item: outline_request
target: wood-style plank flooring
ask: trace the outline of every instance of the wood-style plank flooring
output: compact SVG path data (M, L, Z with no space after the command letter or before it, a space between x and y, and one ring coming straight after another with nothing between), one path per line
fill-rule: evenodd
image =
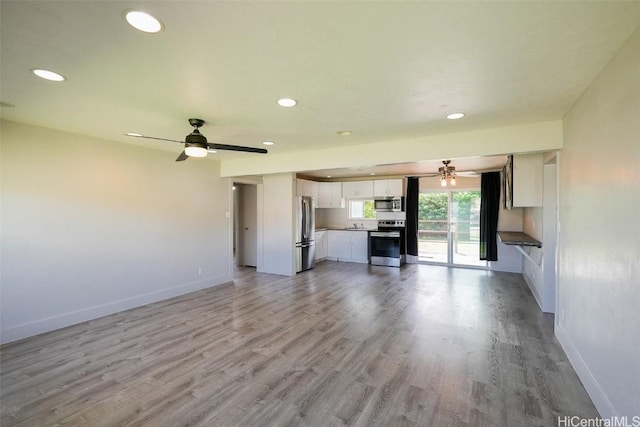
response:
M558 416L597 417L597 412L553 335L553 316L542 314L520 275L410 264L401 269L327 261L293 278L256 273L253 269L238 269L235 282L142 307L2 346L0 350L0 426L89 426L261 426L556 426Z

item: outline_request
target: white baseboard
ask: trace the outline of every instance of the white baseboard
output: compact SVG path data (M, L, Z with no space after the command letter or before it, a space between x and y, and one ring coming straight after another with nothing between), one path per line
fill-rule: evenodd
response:
M230 282L234 279L232 274L225 274L204 279L144 294L126 298L49 317L10 327L2 330L0 336L0 344L7 343L94 319L133 308L138 307L152 303Z
M406 263L409 264L417 264L419 261L419 256L415 255L411 255L407 254L406 257Z
M618 415L614 407L579 353L566 333L560 325L556 322L554 332L563 349L595 406L601 417L606 419L610 419Z

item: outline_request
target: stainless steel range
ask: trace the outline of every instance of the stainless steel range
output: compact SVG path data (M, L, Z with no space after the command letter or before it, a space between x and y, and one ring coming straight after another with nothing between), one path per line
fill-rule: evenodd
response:
M369 260L370 264L375 265L399 267L404 264L406 255L405 242L405 220L378 220L378 227L376 231L369 231Z

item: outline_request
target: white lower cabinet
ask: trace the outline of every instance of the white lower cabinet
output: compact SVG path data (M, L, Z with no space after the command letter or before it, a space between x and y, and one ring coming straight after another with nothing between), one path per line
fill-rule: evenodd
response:
M327 230L328 244L328 259L347 262L368 263L368 231L357 231Z
M327 258L328 254L328 244L327 231L316 231L315 236L315 261L321 261Z

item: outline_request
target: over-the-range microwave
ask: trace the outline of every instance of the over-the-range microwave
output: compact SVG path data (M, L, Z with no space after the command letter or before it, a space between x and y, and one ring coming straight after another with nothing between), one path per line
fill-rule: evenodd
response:
M376 212L403 212L405 209L404 197L387 197L383 198L378 198L374 199L374 208Z

